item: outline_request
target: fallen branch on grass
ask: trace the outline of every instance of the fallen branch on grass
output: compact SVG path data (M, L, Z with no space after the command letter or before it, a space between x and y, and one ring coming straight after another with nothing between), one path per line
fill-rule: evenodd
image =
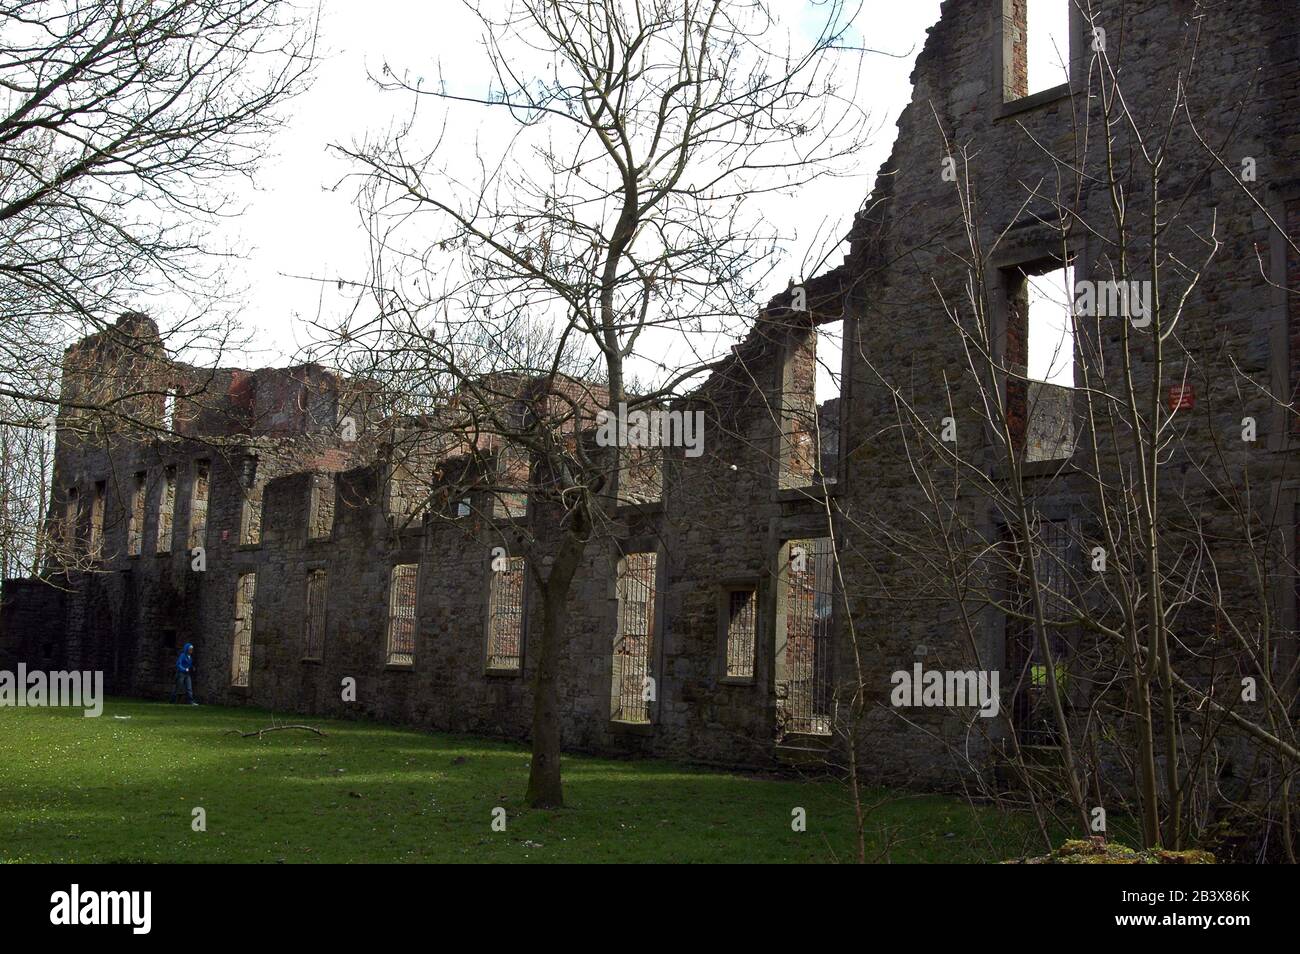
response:
M240 732L236 729L230 729L225 731L228 733L238 733L241 737L246 738L256 736L260 738L264 733L278 731L288 729L299 729L309 731L321 736L327 735L323 731L307 725L294 724L292 725L280 725L269 727L251 732Z

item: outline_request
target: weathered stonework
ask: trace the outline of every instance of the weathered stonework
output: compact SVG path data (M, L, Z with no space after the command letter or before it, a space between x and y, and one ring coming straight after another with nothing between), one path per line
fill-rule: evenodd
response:
M1026 182L1056 182L1060 168L1045 152L1096 159L1103 137L1080 140L1083 121L1098 125L1098 102L1068 89L1008 102L1024 84L1024 47L1006 38L1023 0L947 0L915 67L913 103L903 112L893 153L858 218L845 264L805 283L808 311L793 311L790 291L774 299L730 359L681 406L706 413L706 451L696 459L668 450L657 494L643 474L614 536L590 546L576 581L560 670L565 745L577 749L670 756L733 765L765 765L832 746L826 736L782 731L776 621L786 605L786 543L828 537L828 514L841 552L844 602L834 601L834 681L842 696L854 670L854 637L867 698L856 733L860 770L876 780L948 787L994 760L995 751L970 736L971 715L942 708L900 714L888 704L892 673L913 666L970 667L955 604L933 601L916 569L881 544L884 530L914 528L921 499L899 441L899 396L927 422L953 416L963 445L985 455L992 479L999 479L995 440L980 421L963 345L941 303L965 301L971 240L956 191L967 182L991 288L1010 291L1025 269L1069 255L1080 278L1106 257L1106 246L1085 228L1062 230L1049 204L1026 201ZM207 701L334 715L360 715L441 729L526 737L530 727L533 665L526 642L519 672L487 671L485 649L492 552L512 531L481 499L459 518L418 513L407 506L456 465L444 446L400 475L415 488L400 491L365 429L345 443L337 426L356 390L319 367L211 374L212 402L173 439L147 435L58 443L51 520L74 485L84 498L106 481L102 566L68 579L61 598L27 582L5 584L0 651L33 664L103 668L111 691L156 696L166 693L178 645L197 644L197 692ZM1298 259L1263 210L1300 242L1300 12L1290 3L1106 2L1094 3L1122 60L1129 105L1145 120L1161 114L1173 72L1194 31L1214 40L1199 46L1201 84L1186 90L1202 138L1257 161L1260 182L1244 191L1183 126L1173 134L1167 194L1190 197L1184 215L1222 242L1183 318L1184 351L1167 355L1166 381L1185 373L1197 390L1188 440L1173 451L1192 464L1238 427L1244 405L1261 423L1253 465L1294 544L1298 481L1285 416L1262 396L1241 393L1239 373L1280 394L1292 391ZM657 552L651 671L657 687L648 724L611 720L612 641L618 612L616 566L621 554ZM1040 506L1068 518L1091 491L1060 459L1088 453L1066 390L1019 384L1007 392L1015 440L1044 466L1030 475ZM182 543L154 553L161 473L176 467L175 541L188 529L196 459L210 460L205 571L196 572ZM413 664L387 664L390 570L399 563L419 565ZM757 590L757 640L752 675L727 676L725 593ZM844 320L843 394L817 411L812 392L814 326ZM249 686L231 686L236 586L256 573ZM1011 294L991 312L1000 361L1019 368L1026 362L1024 318ZM304 659L307 579L316 570L327 577L323 651ZM977 609L978 663L995 670L1007 666L1007 621ZM127 555L132 480L147 474L143 553ZM1184 500L1204 495L1207 521L1226 520L1192 466L1161 489ZM1083 220L1109 216L1109 196L1088 190L1070 200ZM1277 580L1278 611L1294 631L1293 577L1288 570ZM973 494L962 504L994 540L998 521ZM962 149L962 183L941 177L942 160ZM1199 262L1195 236L1170 235L1177 253ZM807 431L824 430L819 480ZM536 601L524 597L529 631L538 626ZM1242 591L1243 618L1258 609ZM1114 355L1118 332L1098 345ZM1241 569L1226 551L1224 573Z

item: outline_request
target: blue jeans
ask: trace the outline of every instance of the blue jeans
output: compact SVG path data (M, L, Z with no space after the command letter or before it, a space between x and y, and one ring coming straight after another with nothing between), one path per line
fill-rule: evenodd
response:
M192 686L192 679L190 673L177 670L175 684L170 700L172 703L176 702L178 694L183 691L188 702L193 703L194 701Z

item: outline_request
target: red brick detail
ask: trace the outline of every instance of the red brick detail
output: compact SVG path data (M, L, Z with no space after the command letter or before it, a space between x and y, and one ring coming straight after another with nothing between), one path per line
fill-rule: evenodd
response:
M1028 299L1022 284L1008 296L1005 359L1005 365L1008 371L1006 390L1007 394L1006 405L1007 422L1013 447L1017 453L1023 452L1025 445L1028 410L1028 386L1024 376L1027 370L1028 348Z

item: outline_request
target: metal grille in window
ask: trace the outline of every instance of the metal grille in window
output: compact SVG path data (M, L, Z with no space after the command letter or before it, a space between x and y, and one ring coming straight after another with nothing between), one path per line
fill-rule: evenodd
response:
M175 504L176 486L176 472L175 467L167 467L164 472L163 486L160 494L156 546L156 551L160 553L170 552L172 548L173 517Z
M188 542L189 549L205 546L209 494L209 476L210 470L208 461L197 461L195 465L194 480L191 502L190 527Z
M831 730L830 708L834 561L831 541L828 537L790 541L785 613L784 678L780 681L785 695L777 694L786 733L829 734Z
M91 511L91 521L89 543L90 556L97 559L102 556L106 487L106 482L101 481L95 484L95 495L92 502Z
M613 649L612 718L617 721L644 723L650 722L650 702L647 691L654 624L655 576L657 554L653 552L628 554L620 563L617 584L618 606L617 628Z
M253 615L256 584L256 574L249 573L240 575L237 586L232 657L232 686L248 687L250 683L251 655L251 647L253 635Z
M1007 598L1011 609L1027 618L1009 617L1006 628L1006 646L1007 664L1014 688L1012 703L1012 721L1023 745L1056 745L1058 732L1048 694L1048 663L1043 658L1032 620L1033 606L1027 565L1009 532L1007 538L1012 561L1012 586ZM1050 622L1068 619L1070 608L1070 559L1073 552L1067 521L1043 521L1038 528L1038 535L1033 546L1034 567L1042 601L1044 620ZM1058 692L1064 694L1068 687L1068 641L1060 628L1049 626L1046 633Z
M65 504L65 515L63 533L65 546L71 551L75 548L77 541L77 525L79 521L79 498L78 491L74 486L67 489Z
M131 508L129 517L127 543L128 555L138 555L142 552L143 526L145 515L145 495L146 481L145 474L139 472L135 477L135 481L132 493Z
M523 597L524 591L524 559L520 557L508 558L506 568L491 571L489 606L489 627L487 668L497 670L517 670L521 668L524 627Z
M309 509L309 536L313 539L328 539L332 534L336 497L335 479L330 476L314 476L310 492Z
M254 545L260 543L261 519L262 486L257 479L258 461L256 457L246 457L244 461L241 482L244 498L241 508L241 517L240 540L241 545Z
M414 660L416 621L417 566L412 564L393 566L390 582L387 657L388 665L412 665Z
M727 677L750 678L754 675L754 665L757 611L756 590L732 590L728 594L728 617L726 635L726 673Z
M304 657L310 659L321 659L323 648L326 608L326 588L327 578L325 570L315 570L308 573L306 591L305 638Z

